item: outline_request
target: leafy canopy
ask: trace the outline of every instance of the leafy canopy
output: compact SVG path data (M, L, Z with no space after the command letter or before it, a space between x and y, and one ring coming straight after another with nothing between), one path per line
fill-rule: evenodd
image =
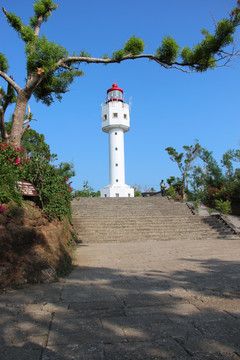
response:
M132 55L134 56L139 55L144 51L145 45L143 40L133 35L125 44L123 48L117 51L113 52L112 56L112 60L118 61L120 62L126 54L127 55Z
M140 38L133 35L129 39L123 46L123 48L113 52L111 57L105 55L100 59L93 58L84 50L78 55L75 54L71 56L65 48L48 40L46 36L39 34L41 25L48 20L53 11L57 9L58 5L51 0L36 0L33 7L34 13L27 25L22 22L21 18L13 13L7 13L5 9L3 10L9 23L15 30L19 36L25 43L25 50L27 61L27 84L26 88L33 93L37 101L41 101L45 104L50 105L55 99L62 100L62 94L66 92L73 81L75 77L83 76L83 72L79 70L79 66L82 62L93 63L102 63L120 62L128 58L147 57L158 62L161 65L167 68L175 67L182 69L186 67L192 70L201 72L216 67L217 59L223 59L227 56L222 49L233 42L233 36L235 29L240 23L240 0L237 1L237 5L232 12L229 19L223 19L217 23L214 34L210 34L207 30L201 30L205 38L191 49L186 46L181 49L178 43L170 36L163 37L161 44L157 49L155 54L148 55L143 53L145 46L144 41ZM4 55L0 53L0 70L4 72L8 71L8 66L7 61ZM29 81L33 79L35 80L30 86Z
M181 56L183 63L187 65L191 68L195 68L199 72L205 71L209 68L213 68L216 67L216 60L214 57L215 54L222 50L225 46L230 45L233 41L233 35L235 30L235 26L239 23L238 19L237 23L228 19L222 19L217 23L215 33L214 35L209 33L207 30L203 29L202 33L205 37L203 40L191 49L188 47L184 47L181 51Z
M0 53L0 71L7 72L9 68L7 60L4 54Z
M179 51L179 46L174 39L169 36L167 36L163 38L161 46L157 49L156 54L157 58L162 62L166 63L166 64L170 65L177 59Z
M50 16L52 11L57 9L59 7L51 0L38 0L40 1L36 1L34 5L34 10L35 16L30 18L30 26L34 29L38 23L39 19L39 17L43 16L43 21L46 22Z

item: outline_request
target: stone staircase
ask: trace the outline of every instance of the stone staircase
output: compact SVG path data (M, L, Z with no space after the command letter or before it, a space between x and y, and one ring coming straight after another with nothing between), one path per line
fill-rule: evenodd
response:
M73 225L77 234L78 241L85 244L89 243L114 242L147 241L147 240L162 241L178 239L179 240L184 239L199 240L209 238L222 238L229 239L236 236L229 227L221 221L215 216L207 216L201 217L193 214L186 204L178 203L168 199L167 197L145 197L143 198L81 198L72 202L73 218Z

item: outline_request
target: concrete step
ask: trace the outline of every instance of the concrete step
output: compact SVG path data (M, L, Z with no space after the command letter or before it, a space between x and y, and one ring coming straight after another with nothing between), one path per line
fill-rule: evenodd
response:
M146 241L150 240L157 241L169 241L175 239L180 239L199 240L209 238L230 238L235 237L230 230L214 216L208 216L204 217L194 216L186 204L170 202L168 198L157 197L156 198L82 198L78 201L74 200L72 204L73 216L73 224L78 236L78 240L85 243L98 242L115 242Z

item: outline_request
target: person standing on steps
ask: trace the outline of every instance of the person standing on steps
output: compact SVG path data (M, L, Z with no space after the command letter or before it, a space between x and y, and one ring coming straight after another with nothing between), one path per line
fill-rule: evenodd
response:
M166 186L164 182L164 180L161 180L160 186L161 190L162 196L165 196L166 195L166 191L165 190Z

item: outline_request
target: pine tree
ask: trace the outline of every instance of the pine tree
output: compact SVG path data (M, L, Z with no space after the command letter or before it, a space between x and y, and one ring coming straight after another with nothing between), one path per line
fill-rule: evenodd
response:
M126 42L122 49L113 52L111 58L104 54L102 58L94 58L84 51L79 54L70 55L66 49L48 40L46 36L40 36L40 30L43 23L47 21L58 6L51 0L37 0L34 4L34 16L30 18L29 24L25 26L20 17L3 9L6 18L11 27L15 30L25 43L26 63L27 75L24 87L19 86L8 73L8 64L6 56L0 53L0 75L16 93L16 105L14 110L11 130L11 134L6 134L3 116L1 124L1 135L4 140L10 139L14 140L17 146L20 146L20 142L25 130L24 125L32 119L30 117L26 122L26 111L28 103L32 95L39 101L49 106L56 99L61 100L63 94L68 90L69 86L75 78L83 75L83 71L79 70L79 65L83 63L107 64L116 63L131 59L147 58L156 62L161 66L167 69L174 68L184 71L189 71L202 72L215 67L220 59L227 63L234 54L224 52L225 47L233 43L233 36L236 28L240 23L240 0L237 1L237 5L230 14L228 19L223 19L216 24L215 33L211 34L206 30L201 30L205 38L193 48L185 47L180 51L180 47L172 37L164 37L161 44L157 49L155 54L144 54L144 44L143 40L137 37L133 36Z

